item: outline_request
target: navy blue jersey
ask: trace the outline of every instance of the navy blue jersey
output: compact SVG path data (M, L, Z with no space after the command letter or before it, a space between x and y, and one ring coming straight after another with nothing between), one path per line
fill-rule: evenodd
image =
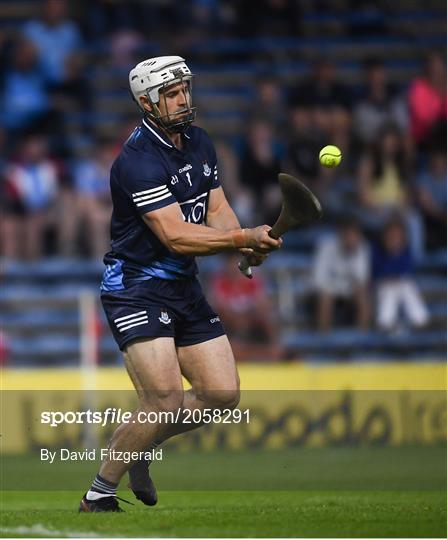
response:
M163 133L144 119L142 125L136 128L124 145L120 154L112 165L110 182L113 205L111 228L111 250L105 255L104 262L106 266L101 287L103 291L122 290L138 282L154 277L171 280L179 279L196 274L197 269L194 257L171 253L145 223L142 215L174 203L179 203L185 221L198 224L204 223L210 190L219 187L215 149L208 135L200 128L192 126L182 136L184 149L178 150Z

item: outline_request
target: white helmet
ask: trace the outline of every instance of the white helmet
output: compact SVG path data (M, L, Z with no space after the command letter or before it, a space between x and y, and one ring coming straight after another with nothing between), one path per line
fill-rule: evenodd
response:
M145 60L136 65L129 73L129 83L132 94L140 109L152 120L161 127L172 132L182 132L195 120L196 109L191 106L191 84L193 75L183 59L178 56L163 56ZM162 116L157 105L160 100L160 90L177 83L182 83L187 87L190 98L187 109L175 114L180 114L185 115L180 119L176 119L174 114ZM140 103L140 96L146 96L152 106L152 111L148 112Z

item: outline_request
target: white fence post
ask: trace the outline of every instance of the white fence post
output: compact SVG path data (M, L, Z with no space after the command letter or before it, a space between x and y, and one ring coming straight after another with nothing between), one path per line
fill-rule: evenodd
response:
M82 291L79 297L80 329L80 360L82 403L84 409L96 410L97 404L97 369L99 349L99 341L97 317L96 294L90 290L87 289ZM98 447L98 441L97 426L94 424L84 424L83 443L85 448L92 449Z

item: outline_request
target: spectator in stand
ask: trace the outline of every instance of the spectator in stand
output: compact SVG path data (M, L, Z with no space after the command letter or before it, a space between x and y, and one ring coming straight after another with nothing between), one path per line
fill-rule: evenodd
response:
M9 338L5 332L1 329L0 330L0 367L6 366L9 362L10 358L10 351Z
M287 159L287 165L299 178L316 190L316 185L320 170L318 159L319 150L329 142L324 133L317 129L313 121L311 108L304 106L294 106L290 111L289 115L290 119L289 145Z
M429 156L429 165L427 169L423 170L417 179L416 189L419 206L422 212L425 226L426 244L427 249L431 250L440 249L447 249L447 152L445 147L437 146L432 149Z
M282 199L277 180L277 176L281 168L281 159L282 149L280 143L275 139L272 127L262 120L255 120L249 125L245 148L241 161L241 177L243 185L249 189L254 203L254 208L258 209L258 214L254 216L255 222L264 222L273 224L278 215Z
M94 151L91 156L75 161L72 173L75 196L73 212L77 218L71 233L75 234L82 228L82 238L86 243L85 248L89 256L100 260L107 250L110 241L109 234L109 227L111 211L111 204L109 182L111 165L116 156L115 149L115 141L104 140L94 144ZM75 239L66 238L64 243L70 246L76 245Z
M38 50L43 73L48 81L52 84L59 84L63 82L65 74L65 64L68 57L73 53L79 50L82 44L80 32L75 22L67 19L67 4L66 0L45 0L42 5L42 19L29 21L23 28L24 35L35 45Z
M371 150L364 155L360 165L359 176L360 188L359 195L362 206L373 211L381 217L391 211L403 208L408 204L408 182L409 171L405 156L402 139L399 130L393 126L388 125L383 128L378 135Z
M85 73L85 59L80 53L75 53L67 56L64 67L63 82L53 87L53 99L58 109L64 112L72 112L83 113L90 111L92 102L92 93L89 82Z
M116 74L125 74L135 62L137 52L144 44L144 38L140 33L132 29L126 28L118 30L109 36L110 60L110 68L116 72Z
M352 198L353 184L351 176L348 172L350 168L349 150L350 126L347 115L334 113L333 120L330 133L324 133L313 120L312 110L307 107L296 106L289 111L290 126L288 137L289 143L286 161L287 170L305 182L320 199L325 209L325 216L337 218L341 214L345 214L347 205L351 203L348 198ZM318 159L320 149L330 142L339 146L345 157L341 165L335 169L328 169L321 166Z
M9 207L9 203L6 182L6 174L8 161L6 155L6 132L0 125L0 231L3 229L4 225L6 212ZM0 234L0 256L5 254L3 238L1 231ZM2 279L1 270L1 264L0 267L0 280Z
M313 273L317 304L317 328L322 332L332 329L334 318L334 310L336 313L335 317L343 324L355 325L359 328L367 328L370 317L370 305L368 288L370 263L368 246L356 221L346 220L339 223L337 234L335 237L325 240L320 244L315 257Z
M334 65L324 58L318 58L314 63L312 67L312 73L305 82L291 90L289 99L289 103L292 108L295 106L307 106L315 109L325 116L327 111L339 107L349 110L350 104L350 94L347 88L336 80Z
M426 57L424 74L413 81L410 87L408 96L411 122L411 132L415 141L421 148L425 149L436 132L443 132L445 137L447 134L447 71L444 58L442 54L438 52L432 52Z
M240 180L240 164L236 153L230 144L223 140L218 139L215 143L216 152L218 161L219 175L221 182L225 187L225 192L228 199L239 220L240 224L244 227L248 227L252 223L256 223L253 217L254 213L254 202L250 192L247 188Z
M312 74L303 83L292 89L289 95L290 116L294 132L289 152L290 163L301 179L300 173L306 176L324 202L327 191L334 191L335 186L333 180L346 172L351 167L351 162L349 149L351 145L351 115L350 111L351 101L350 93L346 87L337 81L334 65L322 57L314 62ZM320 150L325 144L335 144L341 148L345 157L340 168L334 172L322 171L317 158Z
M71 158L76 152L77 146L90 138L91 132L91 118L90 114L92 109L93 97L92 89L85 72L85 66L84 57L78 53L73 53L66 58L63 82L52 86L50 93L53 107L59 116L59 121L52 131L51 144L53 152L63 158ZM80 130L71 131L67 129L67 125L74 116L80 127Z
M396 91L388 82L386 69L382 61L372 58L365 60L365 87L361 98L356 105L353 112L353 125L354 133L359 139L360 145L365 146L372 145L379 135L390 122L397 126L402 135L408 132L409 123L407 107L405 101L398 95Z
M233 253L226 256L223 269L214 275L210 285L211 295L214 301L214 307L219 312L226 331L232 340L232 345L237 357L244 360L279 360L281 355L281 348L278 343L279 333L275 320L274 310L268 298L267 291L258 269L252 279L248 279L238 271L237 265L242 255Z
M19 147L18 159L7 166L5 174L5 182L3 188L4 195L2 198L4 207L1 234L3 253L6 258L17 259L24 258L30 260L38 259L45 254L45 232L53 217L52 212L58 193L61 175L57 165L48 157L47 140L40 135L32 134L24 137Z
M28 40L18 39L13 46L11 67L5 72L1 93L1 110L0 117L2 125L11 132L16 132L29 128L36 123L45 125L50 108L45 80L38 68L37 52L35 48Z
M145 44L143 35L131 28L120 28L103 39L107 52L106 58L97 72L103 77L107 79L107 91L124 97L126 94L126 83L129 71L138 61L138 52ZM134 113L132 101L124 102L123 108L121 112L127 115ZM136 116L134 127L140 122Z
M338 220L346 215L347 209L350 216L352 213L352 207L355 201L356 191L355 172L358 165L357 157L358 153L355 149L355 142L352 136L352 118L350 113L338 106L332 113L330 125L326 135L326 140L325 144L334 144L341 149L343 156L341 164L335 168L327 168L320 166L317 159L319 174L316 190L325 210L325 214L329 220Z
M6 149L6 135L7 137L6 131L1 125L0 128L0 184L2 183L4 178L6 165L7 164Z
M394 218L385 225L382 234L381 243L373 249L373 277L376 283L377 291L377 326L386 331L394 331L399 329L399 318L400 310L403 310L411 325L418 327L426 326L429 318L427 310L416 284L413 279L414 262L407 238L405 227L400 220Z
M411 205L411 194L409 189L411 184L410 171L402 137L398 129L392 125L388 125L381 131L371 150L365 153L361 160L359 168L359 201L361 205L358 211L358 215L364 225L374 232L381 229L386 221L397 212L403 216L410 234L412 254L419 259L424 251L423 226L420 216Z
M249 118L255 118L261 115L274 129L276 135L281 135L285 132L286 122L284 96L282 91L282 87L277 79L270 74L264 74L256 82L254 99L250 107Z

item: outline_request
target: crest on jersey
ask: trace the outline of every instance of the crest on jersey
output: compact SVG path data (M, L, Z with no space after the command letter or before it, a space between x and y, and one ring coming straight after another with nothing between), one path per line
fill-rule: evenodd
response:
M203 165L203 170L204 174L206 177L210 176L211 172L211 168L209 167L208 163L205 162Z
M171 319L166 311L161 311L161 314L159 318L159 321L164 324L168 324L171 323Z

